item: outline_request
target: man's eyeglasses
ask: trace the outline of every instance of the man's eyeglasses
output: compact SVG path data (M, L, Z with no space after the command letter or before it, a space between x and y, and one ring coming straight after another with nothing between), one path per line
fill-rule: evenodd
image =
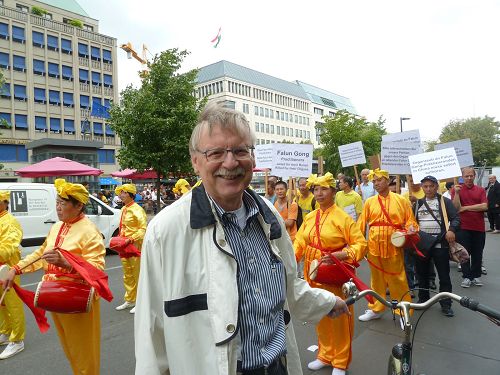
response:
M254 147L252 146L246 146L240 147L230 149L218 148L209 149L205 151L197 151L205 155L207 161L212 162L220 162L224 161L226 157L228 152L232 153L234 158L239 161L249 160L253 157L253 153Z

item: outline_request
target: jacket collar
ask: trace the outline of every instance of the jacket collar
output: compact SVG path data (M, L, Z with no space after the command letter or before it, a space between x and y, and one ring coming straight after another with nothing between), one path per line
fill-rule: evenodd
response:
M191 190L192 197L190 211L190 225L192 229L200 229L215 224L216 220L209 200L203 185L203 184ZM253 198L257 205L260 213L266 223L270 225L270 239L273 240L281 237L281 226L273 213L261 196L260 196L247 187L246 192Z

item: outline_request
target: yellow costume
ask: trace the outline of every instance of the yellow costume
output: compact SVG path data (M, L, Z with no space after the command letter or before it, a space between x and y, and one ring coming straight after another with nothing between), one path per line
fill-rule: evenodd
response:
M346 193L343 191L338 191L335 196L335 204L340 208L345 210L346 207L353 206L354 211L356 215L353 219L356 220L360 216L362 209L362 198L358 193L353 190L349 191L351 192Z
M304 278L313 287L319 287L332 292L336 295L342 295L341 286L325 285L316 283L309 278L311 261L321 257L321 252L318 248L318 240L316 228L316 220L318 212L320 213L319 227L320 231L321 247L325 250L343 250L348 256L347 263L357 262L363 258L366 252L366 241L356 224L349 215L333 204L326 211L316 210L308 215L298 231L294 245L297 260L304 258ZM354 329L353 309L350 305L351 316L344 314L337 318L333 319L325 316L316 327L318 337L319 349L317 358L321 361L340 369L347 369L351 361L351 345Z
M186 180L181 178L176 183L173 189L172 190L175 194L180 195L178 196L183 195L190 191L191 188L189 184Z
M12 290L6 293L4 300L4 305L0 307L0 334L4 334L8 336L10 342L16 342L24 340L25 332L25 318L23 304L15 292ZM23 234L22 229L18 221L6 210L0 213L0 266L5 264L11 266L15 265L20 259L21 254L19 248ZM8 200L10 194L6 195L0 192L1 200ZM14 281L18 286L20 283L20 277L16 276ZM0 283L0 295L4 292Z
M391 220L393 225L408 229L411 225L417 232L418 226L413 215L409 200L397 194L389 192L386 198L380 195L368 198L365 202L361 216L358 221L360 230L364 233L368 223L369 229L368 248L371 273L371 288L381 295L385 295L386 286L389 287L391 299L400 300L404 295L404 300L411 301L405 270L403 249L394 247L390 240L392 233L396 230L389 222L384 213L379 202L379 197ZM368 308L376 313L382 312L386 307L376 300L374 304L369 303Z
M126 237L133 241L134 246L140 251L141 249L147 225L147 217L143 208L133 201L121 208L122 211L120 225L120 236ZM137 293L137 287L139 279L140 265L140 257L131 257L129 258L121 258L123 269L123 278L125 290L125 301L130 302L135 302Z
M422 188L420 188L420 190L416 192L413 191L411 192L412 196L416 198L417 199L423 199L425 196L425 194ZM406 191L402 196L407 199L409 200L410 198L409 191Z
M312 202L315 196L311 193L305 198L299 193L295 200L300 208L301 208L303 220L304 220L307 215L314 210L319 208L319 205L316 201L314 207L312 207Z

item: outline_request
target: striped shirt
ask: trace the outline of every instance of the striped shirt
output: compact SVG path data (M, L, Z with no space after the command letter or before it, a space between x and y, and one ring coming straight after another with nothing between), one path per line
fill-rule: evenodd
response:
M423 203L418 209L418 219L420 230L437 237L441 234L441 229L440 225L434 218ZM441 220L439 209L438 199L436 198L430 200L425 198L428 205L430 209L434 215L438 220ZM434 247L441 247L441 243L437 243Z
M271 250L270 244L258 220L258 206L250 194L244 191L243 200L244 208L246 212L246 220L242 229L238 223L238 218L235 212L226 212L209 197L213 204L223 226L226 239L232 250L238 265L237 278L239 294L239 313L242 369L247 370L269 365L279 357L286 354L285 323L284 325L283 309L285 301L285 270L282 262L275 257Z

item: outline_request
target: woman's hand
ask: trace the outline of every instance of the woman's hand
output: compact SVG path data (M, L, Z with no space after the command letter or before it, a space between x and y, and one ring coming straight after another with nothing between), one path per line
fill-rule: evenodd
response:
M0 280L3 288L8 291L11 287L13 283L14 279L16 275L16 272L14 268L11 268L4 279Z
M62 268L67 269L71 269L72 267L70 263L62 256L60 252L55 249L49 249L51 250L46 250L42 256L42 260L43 259L49 263Z

